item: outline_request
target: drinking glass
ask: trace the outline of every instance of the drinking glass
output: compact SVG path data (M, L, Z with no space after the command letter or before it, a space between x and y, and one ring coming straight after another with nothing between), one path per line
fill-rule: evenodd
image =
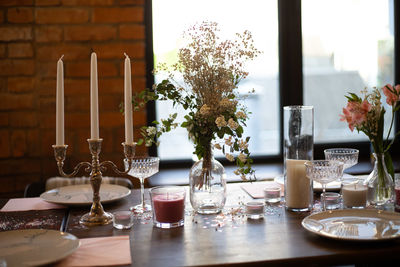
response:
M322 185L323 193L321 194L323 211L327 210L326 209L325 195L326 191L326 184L327 184L340 178L343 174L343 162L326 160L312 160L314 161L309 161L305 163L306 169L306 176L310 179L314 181L318 182Z
M359 150L350 148L332 148L330 149L325 149L324 152L326 161L327 160L331 160L343 162L343 170L345 170L357 164L358 160Z
M137 205L129 208L136 213L142 213L146 212L151 211L151 205L145 203L144 196L144 180L149 177L155 174L159 171L159 157L135 157L132 161L131 168L128 175L139 179L141 187L141 203ZM127 170L128 166L127 161L125 161L125 167Z

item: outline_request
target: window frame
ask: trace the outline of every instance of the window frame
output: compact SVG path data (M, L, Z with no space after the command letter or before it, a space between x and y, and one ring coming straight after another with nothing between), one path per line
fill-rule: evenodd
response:
M290 105L303 105L303 65L302 42L301 0L277 0L278 4L279 66L280 118L280 132L283 133L283 107ZM152 74L154 67L152 19L152 1L145 1L145 6L146 68L146 84L147 88L151 88L154 83L154 77ZM371 150L371 146L369 141L361 141L359 142L351 142L329 143L314 144L314 158L324 158L323 150L330 147L350 147L360 149L360 157L359 161L368 161ZM395 84L400 84L400 2L396 0L393 1L394 24L394 80ZM278 155L264 155L252 157L255 164L278 163L282 163L283 159L283 135L280 133L280 152ZM161 168L170 168L189 167L194 163L191 159L185 160L164 160L160 162ZM156 118L156 109L154 101L147 104L147 122L149 126ZM391 154L394 159L400 158L400 142L396 141L391 150ZM396 112L394 129L395 133L400 130L400 119L399 112ZM157 147L153 146L149 148L149 155L153 156L157 156ZM232 163L223 158L219 159L224 165L232 165Z

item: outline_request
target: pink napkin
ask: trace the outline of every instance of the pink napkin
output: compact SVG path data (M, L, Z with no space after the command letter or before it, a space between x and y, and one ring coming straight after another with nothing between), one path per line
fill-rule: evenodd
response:
M280 184L275 182L256 182L252 183L246 183L240 186L245 191L253 198L257 199L264 198L264 189L268 187L277 187L281 188L281 195L283 195L283 185Z
M80 239L80 247L76 251L56 265L57 267L74 266L102 266L125 265L131 265L131 258L129 236L125 236L119 236L92 238Z
M43 200L38 197L36 198L18 198L10 199L6 204L0 211L3 212L20 211L39 210L60 209L66 208L66 206L50 203Z

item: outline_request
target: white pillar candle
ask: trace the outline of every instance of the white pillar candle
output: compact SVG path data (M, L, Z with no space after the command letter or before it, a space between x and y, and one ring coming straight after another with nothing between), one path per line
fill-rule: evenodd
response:
M286 175L285 194L286 206L290 208L297 209L301 209L309 207L311 203L311 196L310 185L311 181L306 176L306 169L304 164L307 160L300 160L286 159Z
M129 57L125 54L126 58L125 59L125 63L124 84L124 97L125 103L124 107L125 121L125 143L129 144L133 143L133 132L132 111L132 94L131 73L131 63Z
M91 66L90 87L90 91L91 119L91 139L99 139L99 128L98 107L98 78L97 71L97 58L96 53L92 52L91 57Z
M354 183L352 184L344 184L342 188L342 192L343 204L345 207L352 208L354 207L359 208L365 207L367 202L367 186L361 183Z
M63 56L61 56L57 63L57 71L56 92L56 145L64 145L64 89L63 68L63 62L62 60Z

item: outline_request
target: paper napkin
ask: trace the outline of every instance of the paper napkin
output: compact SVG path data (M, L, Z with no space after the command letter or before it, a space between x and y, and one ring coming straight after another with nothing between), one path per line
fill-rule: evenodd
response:
M10 199L4 206L0 211L3 212L21 211L38 210L60 209L62 209L66 208L66 206L50 203L43 200L38 197L36 198L18 198Z
M252 183L246 183L241 185L241 188L249 194L252 198L259 199L263 199L264 197L264 189L268 187L277 187L281 188L281 195L283 195L283 185L280 184L276 182L256 182Z
M102 266L125 265L131 265L131 258L129 236L125 235L126 236L117 236L94 238L90 238L80 239L80 247L73 253L64 259L56 265L57 267L76 266Z

